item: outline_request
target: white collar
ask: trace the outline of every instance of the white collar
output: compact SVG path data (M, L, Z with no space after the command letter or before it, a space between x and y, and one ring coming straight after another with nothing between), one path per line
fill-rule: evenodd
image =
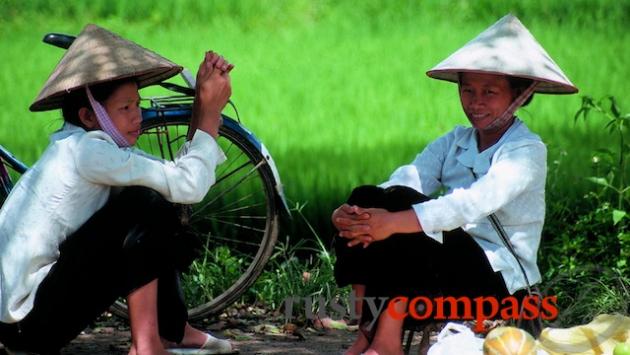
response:
M83 128L70 123L64 120L64 123L60 129L51 134L50 139L51 143L60 140L64 139L74 134L79 133L83 133L87 132Z
M456 154L456 158L459 163L469 168L472 168L476 175L482 175L486 173L490 166L492 157L498 148L516 131L524 124L517 117L508 129L495 144L481 152L478 151L477 137L475 129L470 129L456 141L456 144L459 148Z

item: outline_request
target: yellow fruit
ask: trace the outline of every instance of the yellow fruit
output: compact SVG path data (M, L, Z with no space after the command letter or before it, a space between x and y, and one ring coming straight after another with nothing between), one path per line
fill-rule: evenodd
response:
M536 343L533 337L525 331L514 327L500 327L491 331L487 336L484 342L483 351L484 355L534 355L536 352Z

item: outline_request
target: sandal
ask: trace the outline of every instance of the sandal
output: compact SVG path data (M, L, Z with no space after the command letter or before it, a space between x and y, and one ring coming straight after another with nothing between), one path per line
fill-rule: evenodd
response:
M234 351L232 344L228 340L222 339L217 338L207 333L207 338L205 342L201 347L197 349L193 348L177 348L167 349L167 352L174 355L199 355L222 354L238 354L238 351Z

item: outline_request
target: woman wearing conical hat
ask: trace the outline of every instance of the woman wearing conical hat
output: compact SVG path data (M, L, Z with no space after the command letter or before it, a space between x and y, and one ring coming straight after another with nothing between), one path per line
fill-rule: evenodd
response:
M132 342L129 353L134 355L179 353L211 354L232 352L232 345L226 340L218 339L191 326L187 321L187 312L178 281L179 271L186 269L197 253L199 241L181 226L174 203L196 203L204 197L214 179L216 166L226 158L215 140L221 123L220 114L231 93L229 73L233 66L215 53L207 52L198 70L195 104L189 139L173 162L158 160L132 147L140 134L141 117L138 89L171 77L181 71L181 67L154 53L97 26L87 25L60 61L31 107L32 111L61 109L64 120L64 126L51 136L51 142L41 157L20 179L0 211L0 342L12 353L55 354L120 297L126 297L129 308Z
M576 88L516 17L507 15L429 71L428 77L457 83L462 108L472 127L457 127L428 145L411 163L395 170L388 181L378 186L362 186L354 189L347 202L332 213L332 221L340 233L336 241L337 261L335 272L339 286L351 284L358 297L430 297L444 296L467 297L492 296L500 299L512 295L522 295L523 289L542 280L536 262L545 212L546 149L540 137L530 131L514 114L518 108L529 103L533 94L569 94L577 92ZM348 350L347 354L400 354L401 350L402 315L408 312L407 304L399 302L392 305L393 313L374 314L359 301L356 306L360 313L363 332ZM492 213L499 219L519 260L511 254L488 219ZM424 310L416 310L415 315L424 318L430 310L426 305ZM446 191L439 197L430 199L439 191Z

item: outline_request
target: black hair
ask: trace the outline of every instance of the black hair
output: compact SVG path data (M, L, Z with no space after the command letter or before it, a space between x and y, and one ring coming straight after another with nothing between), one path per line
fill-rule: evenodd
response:
M88 97L84 88L79 88L67 94L64 98L61 109L64 121L83 128L86 128L79 118L79 110L84 107L92 110ZM117 88L126 83L137 83L137 81L132 78L127 78L99 84L91 85L90 90L95 100L102 104L108 99Z
M526 90L533 82L533 80L524 78L511 76L507 76L507 79L511 88L516 92L516 97ZM522 107L526 106L533 100L534 92L529 97L521 106Z

